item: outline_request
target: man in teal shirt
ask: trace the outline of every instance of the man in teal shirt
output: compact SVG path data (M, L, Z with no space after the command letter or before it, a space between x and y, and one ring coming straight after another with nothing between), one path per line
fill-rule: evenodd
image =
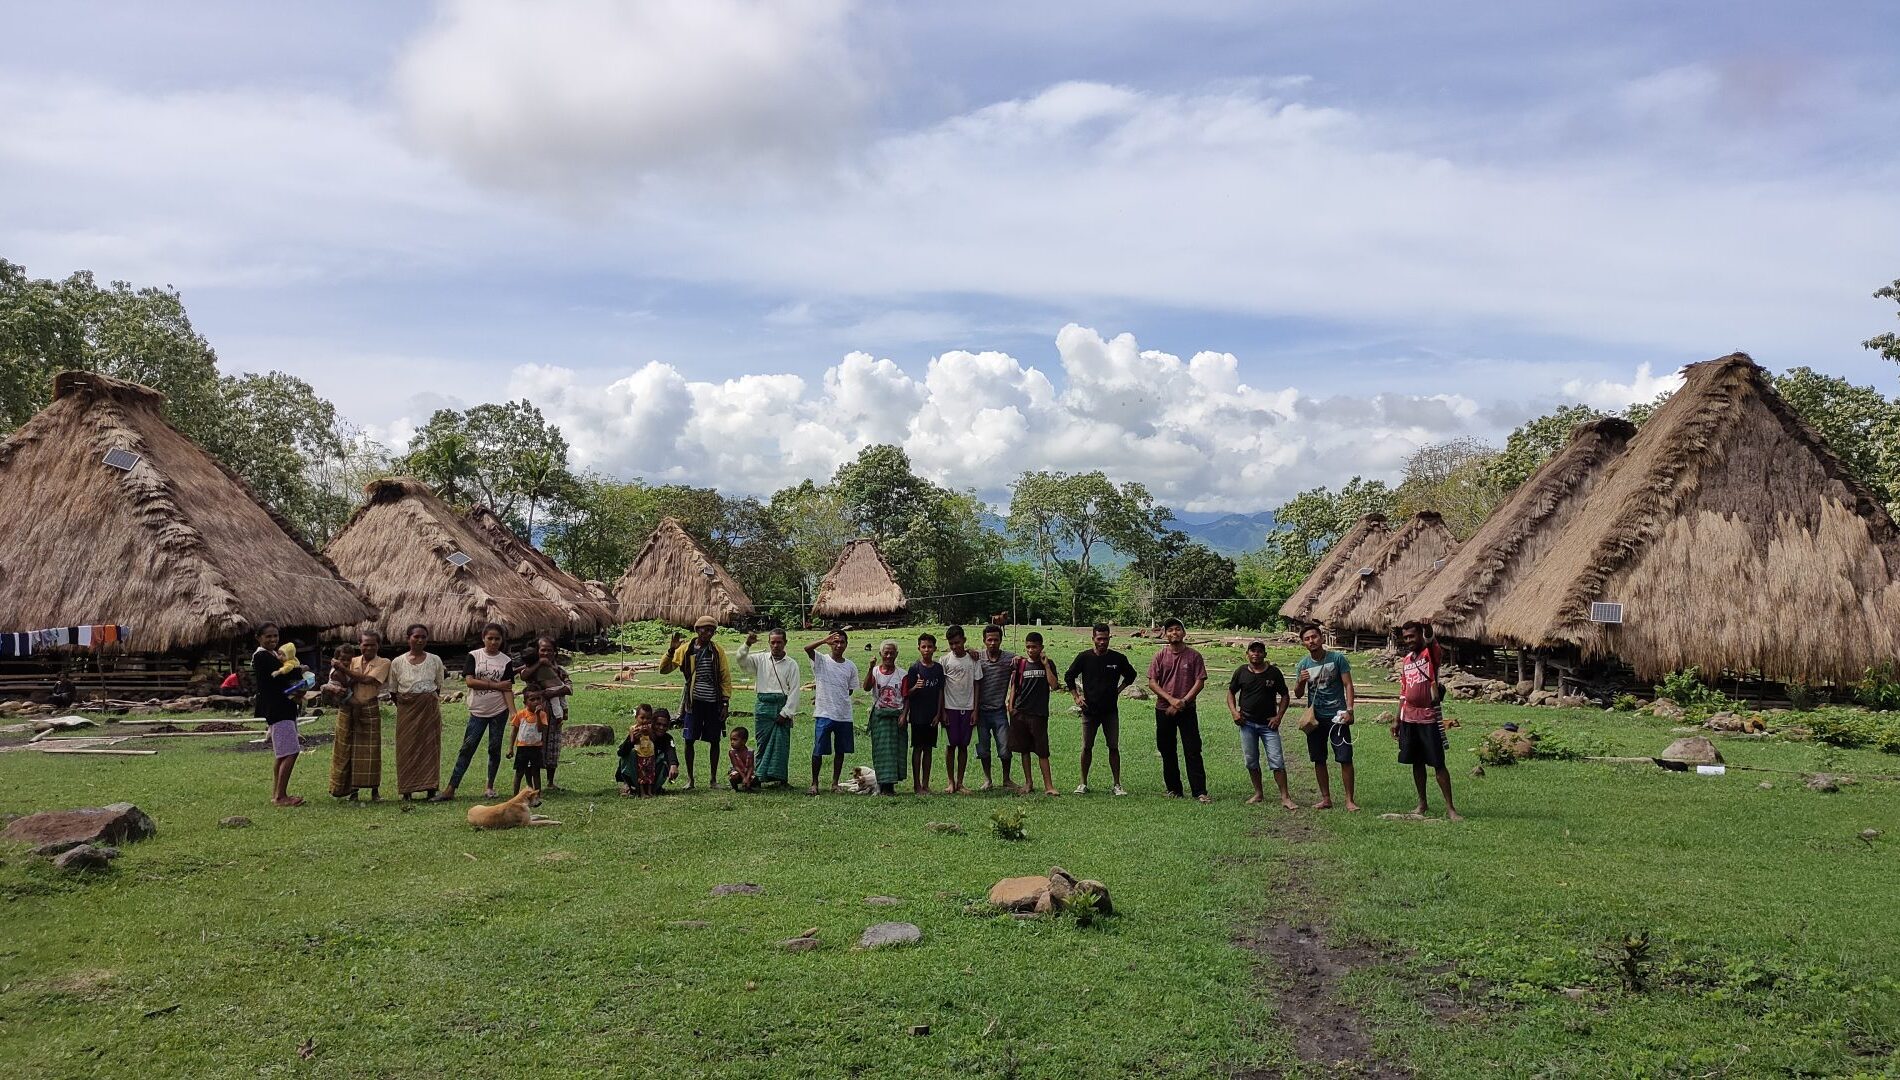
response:
M1309 654L1301 659L1296 668L1297 679L1293 694L1296 698L1305 696L1309 704L1311 725L1302 724L1321 796L1314 809L1332 808L1329 771L1327 764L1328 747L1339 765L1347 809L1355 812L1353 750L1351 735L1355 694L1349 659L1342 653L1325 649L1323 632L1317 627L1307 627L1300 637Z

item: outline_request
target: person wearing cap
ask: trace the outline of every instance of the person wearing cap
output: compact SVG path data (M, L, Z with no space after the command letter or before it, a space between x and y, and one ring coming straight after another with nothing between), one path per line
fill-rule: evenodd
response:
M684 683L680 713L684 725L685 761L688 790L695 786L695 743L706 743L708 757L709 787L717 776L717 755L726 735L726 722L732 691L732 671L724 650L713 640L719 622L710 615L702 615L694 622L694 637L687 641L677 631L673 634L660 668L661 674L668 674L677 669L683 672Z

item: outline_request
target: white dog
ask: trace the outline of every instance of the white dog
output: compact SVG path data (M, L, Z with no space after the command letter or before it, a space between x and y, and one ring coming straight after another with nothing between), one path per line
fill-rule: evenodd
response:
M876 795L878 791L878 782L876 773L871 768L864 766L857 766L852 768L850 775L838 784L836 790L841 793L861 795Z

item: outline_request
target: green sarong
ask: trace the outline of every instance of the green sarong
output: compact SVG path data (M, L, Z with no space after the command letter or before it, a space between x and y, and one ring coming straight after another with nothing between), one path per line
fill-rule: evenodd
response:
M906 779L909 754L908 730L898 723L903 710L872 708L868 726L872 749L873 768L880 784L895 784Z
M787 699L786 694L761 692L757 696L754 716L757 739L756 776L761 781L788 782L791 721L779 715Z

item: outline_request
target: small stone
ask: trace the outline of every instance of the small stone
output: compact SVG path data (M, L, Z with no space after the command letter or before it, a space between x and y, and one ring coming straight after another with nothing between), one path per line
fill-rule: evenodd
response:
M918 1037L928 1036L931 1031L930 1026L926 1024L911 1025L908 1030L909 1036Z
M1483 764L1479 764L1471 770L1470 775L1474 778L1483 778L1486 774Z
M1766 781L1762 781L1757 786L1759 790L1772 790L1774 786L1772 782Z
M54 865L59 869L70 872L78 872L107 869L110 861L118 856L118 849L110 847L97 847L87 844L75 847L63 853L54 859Z
M1057 908L1057 903L1050 890L1046 888L1037 893L1034 899L1033 913L1039 915L1052 913Z
M920 928L913 924L901 922L884 922L871 925L863 932L857 944L858 949L874 949L915 944L921 941L922 933Z
M50 842L38 845L32 849L31 854L48 858L52 858L71 850L84 845L84 841L68 839Z
M1098 914L1114 914L1114 909L1107 886L1102 882L1091 879L1083 879L1076 884L1076 893L1093 893L1097 898L1095 909Z
M1037 905L1039 898L1046 897L1050 888L1050 879L1039 874L1001 879L988 891L988 901L992 906L1009 911L1025 911L1034 909Z
M763 894L766 890L761 886L754 883L733 883L715 885L711 890L711 895L715 897L744 894L749 895Z
M755 991L758 987L758 982L749 979L744 985L744 989L747 991Z
M954 822L932 821L926 823L925 828L930 831L943 834L960 835L966 830L959 824Z
M894 906L899 905L903 902L898 898L887 896L873 896L865 898L865 904L873 906Z
M821 943L816 937L806 936L801 936L784 940L779 943L781 949L793 953L801 953L811 951L820 947Z
M1881 837L1882 833L1879 829L1868 828L1863 830L1858 834L1860 839L1869 843Z
M590 724L578 724L564 727L560 741L563 747L611 746L618 742L613 728L606 725Z
M231 829L244 828L252 825L251 819L244 816L227 816L218 822L219 828Z
M705 921L688 919L671 921L666 924L669 929L693 930L710 928L711 924Z
M1574 1001L1583 999L1586 995L1587 991L1583 988L1562 988L1561 993L1567 998Z
M1820 773L1807 776L1805 780L1805 787L1811 791L1823 793L1839 792L1841 785L1841 778L1828 774Z

